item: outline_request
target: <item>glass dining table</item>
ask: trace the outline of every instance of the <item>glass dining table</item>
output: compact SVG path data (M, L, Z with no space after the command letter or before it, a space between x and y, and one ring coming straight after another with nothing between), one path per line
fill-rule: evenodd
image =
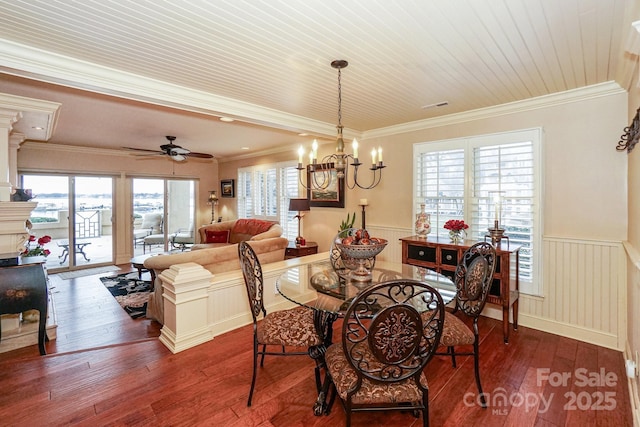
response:
M410 279L428 283L438 291L446 304L454 299L456 292L455 286L451 279L434 271L421 267L384 261L376 261L371 271L371 281L352 280L351 270L334 268L328 258L327 260L293 266L284 271L276 280L277 291L286 299L299 305L308 307L314 311L315 326L323 341L321 345L309 348L309 356L316 361L316 382L318 389L318 397L314 407L314 414L318 416L328 412L327 396L329 384L326 377L326 367L324 363L324 353L333 340L333 323L346 313L350 303L357 294L367 288L376 284L392 280ZM320 371L324 371L323 379Z

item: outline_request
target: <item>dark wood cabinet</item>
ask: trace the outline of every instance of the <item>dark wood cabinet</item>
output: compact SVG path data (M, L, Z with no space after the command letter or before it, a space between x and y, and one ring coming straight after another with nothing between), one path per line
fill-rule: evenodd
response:
M318 246L316 242L308 242L304 245L296 245L295 242L289 242L289 244L285 251L285 259L300 257L310 255L317 254L318 250Z
M40 354L45 355L46 326L48 303L48 281L44 264L44 257L32 257L36 258L42 258L42 261L2 267L0 269L0 314L17 314L32 309L39 310L38 346ZM0 341L2 333L0 329Z
M513 315L513 328L517 330L519 286L519 257L520 245L511 244L507 241L503 241L496 248L497 262L492 285L487 301L502 307L503 316L503 330L504 342L507 343L509 338L509 312L511 307ZM449 277L453 278L457 266L465 250L476 242L468 240L456 244L444 238L433 237L423 238L416 236L402 238L402 262L431 269Z

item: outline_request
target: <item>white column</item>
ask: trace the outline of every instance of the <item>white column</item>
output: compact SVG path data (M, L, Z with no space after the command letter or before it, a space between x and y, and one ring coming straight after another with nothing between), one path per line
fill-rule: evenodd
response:
M17 155L20 145L25 139L24 134L15 132L10 134L9 138L8 157L9 178L9 182L14 188L19 187L18 182Z
M12 188L10 173L9 136L13 125L22 115L20 112L8 110L0 110L0 201L9 201Z
M163 288L164 314L164 323L159 339L174 353L193 347L213 339L213 331L209 325L208 310L208 290L211 284L213 275L197 263L175 264L160 274Z

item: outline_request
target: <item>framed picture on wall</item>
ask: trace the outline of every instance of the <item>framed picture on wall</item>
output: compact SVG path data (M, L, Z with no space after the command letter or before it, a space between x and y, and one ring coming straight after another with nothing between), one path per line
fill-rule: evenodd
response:
M316 165L316 171L307 170L307 183L310 188L307 189L307 197L310 202L310 206L315 207L329 207L344 208L344 194L345 190L344 179L338 179L336 170L333 163Z
M235 197L235 186L234 179L228 179L224 180L221 180L221 197L227 198L231 198Z

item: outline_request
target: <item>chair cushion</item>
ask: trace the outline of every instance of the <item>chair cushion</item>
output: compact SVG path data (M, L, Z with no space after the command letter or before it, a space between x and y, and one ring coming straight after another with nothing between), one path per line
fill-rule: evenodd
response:
M291 309L271 312L263 319L258 322L257 333L257 339L260 344L275 345L281 345L307 347L320 344L322 342L315 329L312 310L308 308L299 306Z
M161 232L162 215L158 213L148 213L144 214L142 224L140 225L140 229L150 229L152 233L157 233Z
M212 230L205 230L206 239L204 243L227 243L229 239L229 230L222 230L218 231Z
M460 319L452 313L447 312L445 313L443 330L440 341L440 346L473 345L475 338L473 331Z
M376 404L410 402L414 402L422 400L422 393L420 389L412 378L397 382L391 383L377 383L370 380L365 377L359 390L352 396L352 404ZM325 359L328 370L335 385L338 394L343 400L347 400L347 392L356 384L358 375L345 356L343 347L341 343L330 345L325 355ZM421 372L420 379L421 384L426 388L427 382L425 375ZM371 358L373 361L373 354Z
M144 237L144 243L149 245L156 244L163 244L165 240L163 234L154 234Z

